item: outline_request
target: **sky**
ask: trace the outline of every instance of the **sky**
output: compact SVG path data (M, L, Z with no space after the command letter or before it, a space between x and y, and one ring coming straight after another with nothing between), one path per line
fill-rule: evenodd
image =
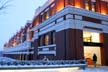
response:
M4 43L8 42L9 39L19 31L21 27L25 26L25 24L26 24L28 20L32 20L34 16L35 12L35 11L38 7L43 5L47 0L12 0L10 3L11 6L4 10L0 12L0 51L4 49L3 48Z

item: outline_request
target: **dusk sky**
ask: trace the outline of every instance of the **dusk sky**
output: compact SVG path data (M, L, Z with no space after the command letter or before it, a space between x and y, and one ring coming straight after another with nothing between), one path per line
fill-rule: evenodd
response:
M6 43L16 32L20 30L21 27L25 26L25 24L26 24L28 20L33 20L31 19L35 16L34 15L36 8L38 8L38 7L43 5L47 0L13 0L10 4L12 5L3 11L1 12L0 13L0 50L3 50L3 46L5 42Z

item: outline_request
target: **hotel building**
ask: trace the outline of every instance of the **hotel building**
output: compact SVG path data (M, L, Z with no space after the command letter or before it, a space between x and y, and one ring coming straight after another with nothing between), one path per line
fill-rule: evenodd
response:
M92 57L94 53L97 55L97 64L102 65L108 65L108 20L108 1L106 0L48 0L43 6L38 8L36 11L35 15L31 22L27 22L26 26L23 28L12 37L4 46L4 56L10 57L13 58L20 60L39 60L46 56L51 60L72 60L87 59L88 63L88 64L92 64Z

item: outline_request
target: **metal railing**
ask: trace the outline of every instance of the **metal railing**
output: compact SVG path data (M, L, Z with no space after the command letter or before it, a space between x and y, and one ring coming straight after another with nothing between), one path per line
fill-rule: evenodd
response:
M15 61L7 62L9 61L5 62L7 61L1 61L0 63L0 67L1 69L6 68L11 68L13 69L16 68L14 69L19 68L54 68L67 67L79 67L85 69L87 67L87 63L86 60L51 60L45 61L41 60L38 60L34 61Z

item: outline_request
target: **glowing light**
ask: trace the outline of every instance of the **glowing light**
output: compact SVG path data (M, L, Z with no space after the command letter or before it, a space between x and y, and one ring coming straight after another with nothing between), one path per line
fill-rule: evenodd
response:
M76 2L75 7L77 8L81 8L81 6L79 2Z
M79 67L71 67L67 68L54 68L42 69L16 69L14 70L15 69L11 70L0 70L2 72L74 72L79 70Z
M101 13L101 14L106 15L108 13L102 12Z
M87 42L85 41L90 42L100 42L100 40L99 33L88 32L84 32L83 35L84 41Z
M16 46L18 44L15 42L14 41L13 46Z

